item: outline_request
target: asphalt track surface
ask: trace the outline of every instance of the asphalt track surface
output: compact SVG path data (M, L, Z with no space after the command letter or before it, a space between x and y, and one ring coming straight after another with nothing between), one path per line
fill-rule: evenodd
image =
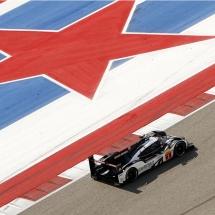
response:
M213 103L204 108L167 130L167 133L180 136L185 136L187 140L194 143L197 148L191 150L182 157L173 159L150 171L140 176L134 183L118 188L106 183L93 181L89 175L83 178L45 199L22 213L22 215L36 215L40 214L49 215L95 215L99 214L106 215L112 214L123 215L139 214L143 215L147 214L154 215L167 214L174 215L197 215L199 214L210 215L214 214L215 208L215 155L215 101Z

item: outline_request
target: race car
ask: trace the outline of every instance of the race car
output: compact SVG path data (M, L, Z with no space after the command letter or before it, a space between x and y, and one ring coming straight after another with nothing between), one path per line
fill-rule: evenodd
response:
M108 180L113 181L115 186L119 186L127 182L131 182L135 181L140 174L167 161L171 159L175 156L179 157L184 155L188 148L194 147L193 143L189 143L184 137L179 137L168 135L163 131L153 131L140 137L140 140L136 143L125 149L119 152L112 152L104 156L98 160L95 160L93 155L88 158L90 167L91 177L95 180L102 178Z

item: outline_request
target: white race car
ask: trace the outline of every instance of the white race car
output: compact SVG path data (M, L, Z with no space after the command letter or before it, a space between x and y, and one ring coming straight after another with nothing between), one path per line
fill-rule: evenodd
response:
M91 156L88 158L90 166L91 176L93 179L97 180L101 178L109 180L114 181L114 184L118 186L126 182L131 182L135 181L140 174L158 165L171 159L175 156L183 156L188 148L195 146L191 143L187 143L189 142L183 137L179 137L168 135L163 131L153 131L145 135L140 136L140 140L136 143L127 148L122 151L109 153L98 160L95 160L93 156Z

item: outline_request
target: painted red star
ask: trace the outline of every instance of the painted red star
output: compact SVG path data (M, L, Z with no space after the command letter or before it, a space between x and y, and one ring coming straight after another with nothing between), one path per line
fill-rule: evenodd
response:
M74 90L89 98L93 98L95 92L100 82L110 60L121 58L144 53L167 48L195 42L212 38L205 36L192 36L170 35L156 34L158 35L144 34L121 34L129 14L135 1L129 1L121 0L100 11L74 24L59 32L53 33L21 31L0 31L0 49L12 56L12 57L0 63L0 83L6 82L14 80L38 75L45 74Z

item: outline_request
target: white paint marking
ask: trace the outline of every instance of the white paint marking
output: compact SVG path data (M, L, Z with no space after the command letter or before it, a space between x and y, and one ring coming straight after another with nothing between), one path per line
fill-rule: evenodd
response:
M138 1L135 1L133 6L130 12L125 24L122 32L123 34L127 34L127 32L126 31L131 20L137 5L140 3L140 1L137 0ZM142 0L141 3L142 2L143 2Z
M9 31L16 31L33 32L59 32L67 28L76 23L81 21L98 12L104 9L117 2L117 0L115 0L107 5L87 15L82 18L77 20L77 21L71 23L58 30L47 30L29 29L5 29L1 28L0 30ZM7 0L7 1L1 4L0 5L0 15L2 15L30 1L31 0Z
M1 60L0 59L0 63L6 60L12 56L2 50L0 50L0 54L4 55L6 57Z
M8 0L6 1L1 4L0 5L0 16L20 6L30 1L31 0Z
M209 90L205 92L209 94L215 95L215 87L214 87Z
M146 1L147 0L136 0L135 3L137 5L142 3Z
M141 128L135 132L134 133L134 134L141 135L145 134L153 130L165 130L176 124L181 121L199 111L209 105L215 102L215 100L214 100L210 102L197 109L189 114L185 116L178 115L176 114L168 113L161 117L149 124ZM210 91L214 92L211 94L215 95L215 86L208 91L204 92L207 93ZM165 121L171 122L169 123L171 124L166 123L168 124L163 123L161 123ZM153 128L155 129L150 129Z
M92 15L108 7L116 3L118 0L116 0L103 7L95 11L80 19L74 22L69 24L70 25L67 25L59 30L60 31L65 30L63 29L67 28L76 23L87 18Z
M176 114L170 113L168 113L163 116L159 118L151 123L143 127L135 132L134 133L134 134L141 135L145 134L153 130L165 130L170 127L182 120L185 118Z
M0 31L12 31L27 32L46 32L55 33L59 31L53 30L44 30L30 29L11 29L7 28L9 29L0 28Z
M155 34L164 35L193 35L198 36L196 35L203 36L208 36L215 35L215 28L211 26L215 26L215 15L213 15L196 24L182 32L178 34L174 33L167 33L169 34L163 33L158 33L134 32L126 32L129 24L131 20L135 10L137 6L138 5L146 1L144 0L136 0L134 5L131 11L124 27L122 33L127 34L148 34L157 35ZM197 1L195 0L182 0L185 1ZM161 0L164 1L169 1L167 0ZM156 0L155 0L153 1L158 1ZM175 0L177 1L179 0Z
M30 207L35 204L35 202L21 198L18 198L14 200L8 204L0 208L0 215L2 214L5 215L16 215L20 213Z
M148 101L177 84L196 74L211 65L215 63L214 52L215 54L215 39L205 41L140 55L133 59L105 74L105 78L100 85L96 97L93 101L85 99L80 95L72 91L68 94L42 108L7 127L0 131L1 143L2 149L0 153L2 160L0 164L1 173L0 178L1 183L6 180L28 168L92 132L133 109Z
M212 100L212 101L206 104L198 109L197 109L189 114L184 117L186 118L201 110L207 106L213 103L214 101L215 103L215 100Z
M215 28L210 26L215 26L215 15L213 15L208 18L185 30L186 31L181 32L181 34L186 35L215 35Z

